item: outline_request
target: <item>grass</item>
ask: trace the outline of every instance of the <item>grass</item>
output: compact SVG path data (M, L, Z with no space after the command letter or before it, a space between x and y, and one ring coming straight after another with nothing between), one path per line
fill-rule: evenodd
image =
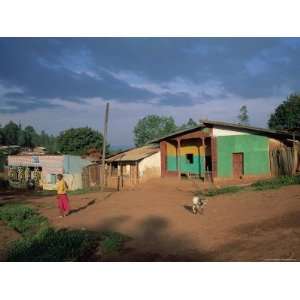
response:
M42 216L35 210L29 207L22 204L7 204L0 207L0 219L5 222L8 226L12 228L24 236L24 237L31 236L39 231L40 229L48 226L48 222L46 218Z
M7 261L82 261L87 260L94 255L97 247L101 246L102 252L106 254L118 252L122 249L124 242L129 238L118 233L108 231L101 233L83 230L75 230L63 229L57 230L49 226L47 219L40 215L38 211L28 206L21 204L5 204L0 207L0 219L6 223L10 227L21 233L22 239L12 242L9 246L7 256Z
M5 174L0 172L0 190L2 189L4 190L8 188L9 187L9 183L5 175Z
M112 232L106 231L108 232L103 232L101 235L101 245L104 253L107 253L118 252L123 248L124 242L130 239L130 238L124 235L120 234L116 232Z
M228 186L220 188L215 188L209 189L205 191L199 191L195 194L198 195L203 195L209 197L220 195L222 194L233 193L239 192L244 190L253 191L260 191L264 190L275 189L285 186L291 185L300 184L300 176L280 176L282 177L278 177L264 180L259 180L247 187L237 186Z
M32 237L19 240L11 244L8 253L8 261L41 261L39 262L79 261L83 260L98 246L100 238L99 236L92 232L80 230L70 230L64 229L56 230L49 227L42 230L37 234Z
M202 195L210 197L222 194L231 193L235 193L240 191L244 188L237 186L226 186L228 187L216 188L210 189L204 192L202 192Z
M252 184L251 187L255 190L260 190L275 189L279 188L283 186L298 184L300 184L300 176L282 176L276 178L265 180L260 180Z

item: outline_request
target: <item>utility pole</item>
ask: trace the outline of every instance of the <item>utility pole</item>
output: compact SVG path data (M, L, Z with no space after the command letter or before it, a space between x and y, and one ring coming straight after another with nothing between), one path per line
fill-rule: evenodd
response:
M101 189L103 190L105 186L105 164L106 146L107 135L108 123L109 105L108 101L106 104L105 116L104 125L103 142L102 156L101 179L100 177L101 183Z

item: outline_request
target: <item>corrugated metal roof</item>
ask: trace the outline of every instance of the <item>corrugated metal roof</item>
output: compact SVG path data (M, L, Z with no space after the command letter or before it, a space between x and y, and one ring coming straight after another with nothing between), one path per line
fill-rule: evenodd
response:
M224 122L220 121L204 120L200 121L205 125L209 125L216 126L226 127L238 129L243 129L245 130L259 132L268 134L277 135L291 136L292 135L284 131L275 130L247 125L241 124Z
M195 130L199 130L204 128L205 126L202 124L194 127L190 127L192 128L177 131L173 133L151 141L148 143L156 143L162 140L173 137L183 134L184 134L195 131Z
M156 143L162 141L162 140L174 137L191 132L198 130L200 130L208 126L218 126L230 128L235 129L245 130L262 134L274 136L281 136L286 138L288 137L292 137L292 134L282 131L272 130L264 128L257 127L240 124L223 122L219 121L205 120L201 120L201 123L197 126L184 130L178 131L166 136L164 136L158 139L152 140L151 143ZM296 134L296 137L300 138L300 135Z
M147 145L145 146L128 150L117 154L110 157L106 160L107 162L122 161L138 161L160 151L160 149L158 145Z

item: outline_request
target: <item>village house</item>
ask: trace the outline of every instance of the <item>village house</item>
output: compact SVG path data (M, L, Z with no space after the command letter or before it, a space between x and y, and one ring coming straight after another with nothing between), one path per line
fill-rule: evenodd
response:
M25 187L29 180L34 180L36 184L45 190L53 190L56 186L56 178L57 174L63 174L70 190L74 190L82 188L82 172L83 168L91 163L89 160L80 158L82 157L71 155L30 155L8 155L8 176L11 187Z
M193 177L212 180L252 178L273 176L292 173L294 167L297 163L298 153L292 151L295 141L292 140L292 134L285 132L281 132L244 125L205 120L200 123L199 126L171 134L167 136L151 141L160 143L161 163L161 176Z
M106 172L107 174L107 185L111 187L116 187L121 188L133 186L139 183L144 182L151 178L159 178L161 173L161 165L160 150L159 145L147 145L142 147L131 149L124 151L110 157L106 160L107 168Z

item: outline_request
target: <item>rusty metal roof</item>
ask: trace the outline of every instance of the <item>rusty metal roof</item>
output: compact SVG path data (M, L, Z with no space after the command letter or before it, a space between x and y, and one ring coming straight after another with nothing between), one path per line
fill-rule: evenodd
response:
M160 151L160 149L158 145L147 145L142 147L130 149L117 154L110 157L105 161L110 162L116 162L120 161L121 162L130 161L132 162L141 160L151 155Z
M250 132L254 132L258 134L270 136L278 136L284 138L292 137L292 134L285 131L273 130L265 128L256 127L242 124L230 123L219 121L205 120L201 120L199 124L197 126L187 129L175 132L171 134L151 141L151 143L156 143L166 139L174 137L205 128L206 127L210 127L217 126L229 128L238 130L242 130ZM296 138L300 139L300 135L296 134Z

